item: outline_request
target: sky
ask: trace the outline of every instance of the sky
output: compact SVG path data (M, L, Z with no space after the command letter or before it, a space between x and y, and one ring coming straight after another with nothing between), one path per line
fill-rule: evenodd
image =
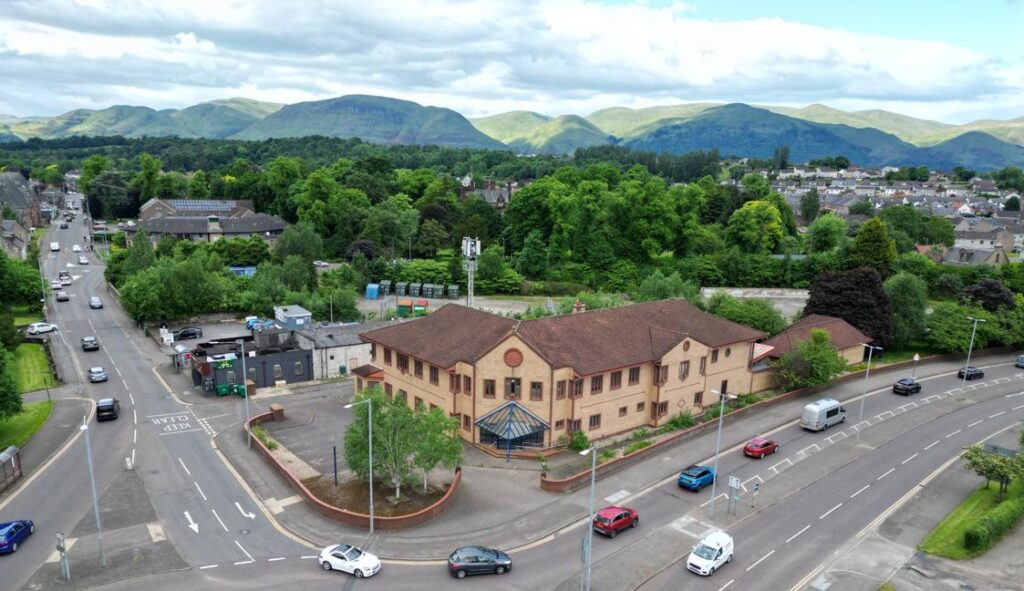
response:
M454 109L471 118L522 109L548 114L587 114L607 106L641 107L703 101L803 106L817 102L845 110L880 109L957 124L983 118L1010 119L1024 116L1024 0L925 1L693 0L375 0L0 0L0 113L17 116L54 115L78 108L101 109L117 103L179 109L204 101L238 96L286 104L353 94L374 94Z

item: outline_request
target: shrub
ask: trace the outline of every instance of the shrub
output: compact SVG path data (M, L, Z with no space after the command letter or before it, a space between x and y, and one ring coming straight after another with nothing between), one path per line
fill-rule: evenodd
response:
M722 413L722 409L720 405L717 404L712 406L705 408L703 416L704 420L710 420L717 419Z
M1008 531L1014 528L1024 514L1024 496L1018 496L1004 501L991 510L974 525L964 533L964 547L973 554L980 554L989 548Z
M740 394L735 401L736 408L742 408L758 402L762 400L762 398L759 394L748 393L746 394Z
M251 427L252 434L258 438L264 445L267 449L272 450L276 449L278 446L277 442L273 439L267 430L261 425L256 424Z
M644 439L650 436L652 432L649 428L645 427L639 427L632 433L632 438L638 440ZM1024 438L1024 431L1022 431L1022 438Z
M649 440L639 440L641 441L636 441L628 445L623 451L623 455L628 455L632 453L641 449L648 447L654 443Z
M588 437L584 431L573 431L569 439L568 445L570 449L579 452L590 448L590 442Z
M599 464L604 463L610 460L615 458L618 454L617 450L609 449L610 450L605 450L599 453L597 457L597 461Z
M689 410L684 410L676 414L668 421L667 426L672 430L679 430L688 428L693 426L696 422Z

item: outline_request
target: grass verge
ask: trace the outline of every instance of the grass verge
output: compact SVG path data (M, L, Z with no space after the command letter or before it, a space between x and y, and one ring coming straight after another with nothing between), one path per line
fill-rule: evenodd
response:
M999 503L998 486L995 482L986 487L982 487L975 491L946 517L925 539L917 548L923 552L956 560L971 558L973 554L964 547L964 533ZM1024 486L1018 481L1011 484L1005 499L1017 495L1024 494Z
M44 321L41 312L30 310L28 306L22 305L20 306L14 306L10 309L13 315L13 322L16 327L26 326L33 323Z
M56 381L50 372L49 363L43 345L36 343L23 343L16 348L14 352L15 361L14 376L20 392L25 393L44 389L48 385L55 385Z
M262 425L256 424L251 427L252 434L260 440L268 450L273 450L279 447L277 443L266 429Z
M4 421L0 421L0 451L11 445L21 447L39 430L50 414L52 407L52 401L42 401L25 404L21 413Z

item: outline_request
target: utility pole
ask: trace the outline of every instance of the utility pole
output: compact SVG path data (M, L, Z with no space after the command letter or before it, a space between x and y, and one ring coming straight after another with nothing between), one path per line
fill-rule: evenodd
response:
M966 388L967 374L967 368L969 367L971 355L973 350L973 344L975 339L978 322L985 322L986 320L979 318L969 317L968 315L967 319L973 321L973 325L971 339L967 356L963 372L962 388Z
M467 274L467 307L473 307L474 289L474 276L477 269L477 258L480 254L481 250L481 242L476 238L464 237L462 241L462 252L464 259L464 264Z
M98 538L101 560L101 564L105 569L106 565L105 553L103 543L103 534L98 504L98 499L95 480L91 449L90 437L88 431L89 429L86 417L84 415L80 430L84 435L86 446L88 465L93 499L95 519L98 532Z
M250 417L247 378L245 348L244 349L245 341L240 341L241 349L241 362L243 377L242 383L244 388L245 408L245 419L248 424ZM251 449L251 426L246 428L247 438L247 446Z

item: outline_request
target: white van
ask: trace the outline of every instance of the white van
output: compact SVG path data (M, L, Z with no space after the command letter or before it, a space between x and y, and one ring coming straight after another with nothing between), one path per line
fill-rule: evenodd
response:
M59 252L60 250L60 246L59 242L51 242L50 245L50 251L53 252Z
M800 426L811 431L822 431L836 424L843 423L846 419L846 411L839 401L828 398L824 398L806 405L803 411L800 422Z
M722 531L717 530L704 537L698 545L694 547L687 560L687 569L703 576L709 576L727 562L731 562L734 552L734 545L732 537Z

